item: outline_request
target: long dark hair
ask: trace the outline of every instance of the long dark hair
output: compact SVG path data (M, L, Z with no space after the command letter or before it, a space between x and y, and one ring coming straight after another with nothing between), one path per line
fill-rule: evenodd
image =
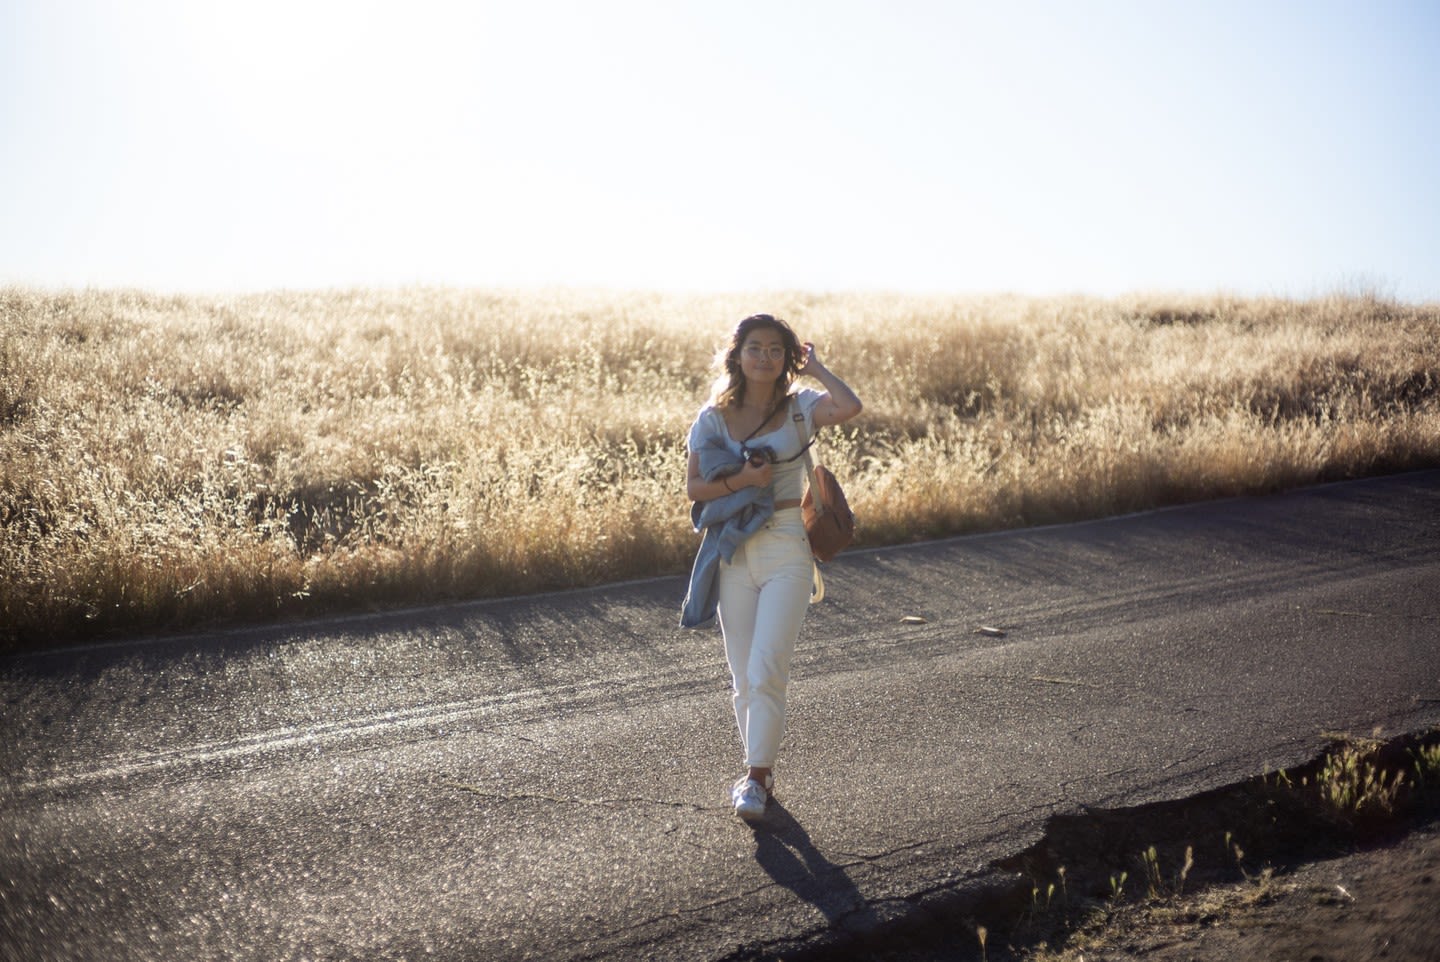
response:
M743 404L746 384L740 361L740 354L749 335L760 329L772 329L780 335L786 355L776 386L779 396L786 395L798 372L801 350L797 336L786 321L764 313L749 316L738 324L727 347L717 354L717 365L722 371L714 386L712 402L717 408Z

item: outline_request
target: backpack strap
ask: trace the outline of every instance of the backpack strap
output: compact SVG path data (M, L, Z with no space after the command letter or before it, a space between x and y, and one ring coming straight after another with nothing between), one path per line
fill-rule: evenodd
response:
M792 461L801 456L805 456L807 471L807 482L812 490L812 508L817 514L823 512L823 505L818 495L819 488L813 459L810 450L816 439L816 433L812 432L808 441L801 434L799 425L806 423L803 414L797 410L792 420L798 438L802 443L802 448L799 454L787 460ZM822 602L825 596L825 583L818 563L812 555L812 588L809 604L813 605Z
M819 484L815 463L810 450L818 435L818 432L812 432L808 442L804 442L801 451L795 457L787 460L793 460L803 455L805 457L807 472L807 482L812 492L812 507L817 515L823 513L823 505L819 496ZM791 420L796 426L797 437L799 435L799 424L804 422L804 418L797 413L797 419ZM823 585L821 591L823 596Z

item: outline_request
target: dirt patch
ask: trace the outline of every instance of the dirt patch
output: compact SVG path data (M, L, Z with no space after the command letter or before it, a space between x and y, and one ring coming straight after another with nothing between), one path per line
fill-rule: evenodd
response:
M1300 962L1355 962L1374 959L1389 962L1431 962L1440 956L1440 828L1432 823L1395 842L1210 889L1191 896L1149 905L1120 906L1092 928L1074 933L1060 952L1036 947L1017 956L1039 962L1103 962L1120 959L1143 959L1161 962L1232 962L1236 960L1293 960Z
M1440 806L1440 737L1434 732L1390 740L1340 739L1316 761L1295 771L1270 774L1195 798L1125 811L1099 811L1055 819L1042 842L998 867L1018 871L1030 882L1031 904L1001 930L1006 937L1004 953L982 952L982 957L1074 962L1124 957L1164 960L1296 959L1300 960L1435 959L1440 940L1440 891L1435 882L1440 855L1434 818Z
M930 906L923 923L892 928L857 954L823 953L828 958L863 958L876 962L1085 962L1139 958L1169 962L1417 960L1440 958L1440 731L1388 740L1343 739L1310 764L1182 800L1121 810L1092 810L1054 817L1039 843L993 867L1010 882L984 897Z

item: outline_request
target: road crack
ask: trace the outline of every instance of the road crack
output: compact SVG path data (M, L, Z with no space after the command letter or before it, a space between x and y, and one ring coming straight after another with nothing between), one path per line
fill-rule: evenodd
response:
M447 779L441 782L443 786L499 802L537 802L609 809L639 805L707 815L716 815L730 810L704 806L696 803L670 801L639 796L623 796L592 798L576 795L564 795L532 791L507 792L453 779Z

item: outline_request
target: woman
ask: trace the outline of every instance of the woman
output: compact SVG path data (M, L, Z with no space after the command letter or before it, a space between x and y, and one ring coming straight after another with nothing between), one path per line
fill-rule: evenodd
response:
M756 314L740 322L719 362L723 369L710 402L700 412L690 431L687 495L693 501L696 526L705 530L681 624L691 628L706 624L717 609L733 684L734 711L748 770L732 787L734 811L749 822L762 817L773 789L773 767L783 731L790 662L812 587L812 561L800 511L807 467L804 454L817 429L847 421L860 413L863 404L849 387L823 365L810 342L801 344L787 323L767 314ZM791 394L792 383L799 374L815 378L825 390L804 389Z

